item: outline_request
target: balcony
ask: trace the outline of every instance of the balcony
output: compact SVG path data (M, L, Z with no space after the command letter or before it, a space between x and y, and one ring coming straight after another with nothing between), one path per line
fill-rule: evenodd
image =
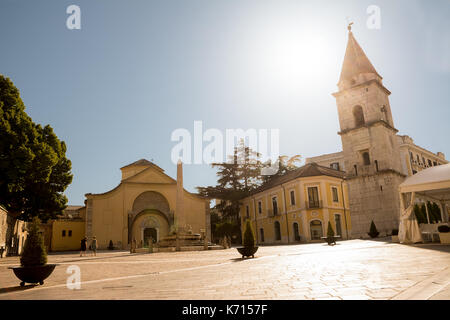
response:
M305 204L306 209L316 209L323 208L323 205L322 200L316 200L312 201L306 201Z

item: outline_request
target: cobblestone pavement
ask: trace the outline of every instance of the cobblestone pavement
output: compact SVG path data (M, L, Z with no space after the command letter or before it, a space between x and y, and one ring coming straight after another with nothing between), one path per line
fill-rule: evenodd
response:
M173 299L177 300L216 299L278 299L282 300L289 299L352 299L450 299L450 246L437 244L405 245L385 241L357 240L343 241L332 247L323 243L260 247L254 259L241 259L236 249L204 251L143 254L131 254L125 251L101 252L95 257L81 257L75 253L48 255L48 262L59 264L43 286L28 285L23 288L19 286L19 281L8 267L18 265L20 259L13 257L0 259L0 299L8 300L13 299ZM72 265L78 265L81 271L81 288L77 290L67 289L66 282L68 277L67 268Z

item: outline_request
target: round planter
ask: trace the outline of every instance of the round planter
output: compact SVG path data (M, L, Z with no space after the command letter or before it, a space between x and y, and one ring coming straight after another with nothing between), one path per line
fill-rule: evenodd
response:
M246 257L250 257L254 258L254 255L257 251L259 247L255 246L257 247L241 247L237 248L238 252L242 255L242 258Z
M22 281L19 285L23 286L27 283L40 284L44 284L44 280L49 277L54 270L57 264L47 264L39 266L17 267L10 267L13 271L16 276Z

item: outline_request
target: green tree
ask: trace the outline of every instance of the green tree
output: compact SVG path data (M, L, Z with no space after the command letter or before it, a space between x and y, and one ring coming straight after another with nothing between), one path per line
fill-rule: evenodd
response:
M34 217L32 221L27 228L29 228L27 237L20 260L22 266L26 267L31 266L43 265L47 263L47 255L44 244L44 240L39 228L40 222L39 218Z
M28 221L37 215L44 222L60 213L66 207L67 199L63 193L72 180L71 163L65 156L66 146L64 142L59 140L49 125L43 126L35 124L25 111L25 106L20 97L19 92L10 79L0 75L0 203L5 206L12 217Z
M291 157L285 156L287 155L283 155L278 157L278 172L273 175L263 176L262 179L264 183L265 183L276 177L281 176L285 174L298 168L297 164L295 163L300 163L301 159L301 155L295 155ZM264 164L266 165L270 165L270 161Z

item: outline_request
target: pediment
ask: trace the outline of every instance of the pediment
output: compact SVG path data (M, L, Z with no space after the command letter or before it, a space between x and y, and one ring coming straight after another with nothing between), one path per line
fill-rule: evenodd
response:
M177 182L173 179L169 176L157 169L152 167L150 167L124 180L124 182L143 183L155 183L172 184Z

